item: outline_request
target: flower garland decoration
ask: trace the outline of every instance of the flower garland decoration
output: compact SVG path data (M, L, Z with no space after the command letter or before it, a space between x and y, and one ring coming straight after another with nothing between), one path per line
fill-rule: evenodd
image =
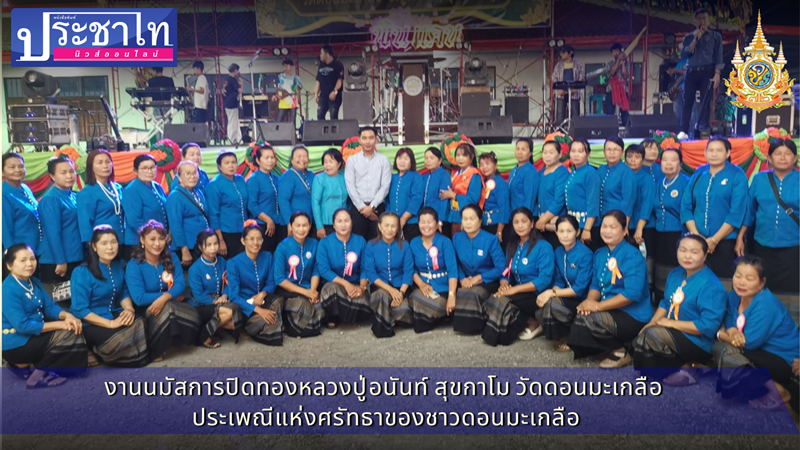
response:
M455 158L455 151L459 145L466 143L470 144L474 146L473 142L470 138L462 134L456 133L448 136L442 142L439 147L443 157L444 164L449 168L456 168L457 164Z
M354 136L345 140L340 150L345 163L349 157L358 153L362 151L358 136Z
M155 143L154 147L151 149L150 154L156 160L157 171L161 174L167 173L175 169L181 160L182 156L180 148L175 142L169 139L164 139Z
M573 139L570 135L567 135L562 132L555 132L550 134L545 137L545 142L550 141L554 141L558 143L559 147L560 154L562 155L561 160L563 161L569 158L569 152Z
M255 163L256 154L256 150L262 147L272 145L262 139L256 142L252 142L248 145L249 149L246 154L245 161L246 166L249 168L250 172L255 172L259 170Z
M753 149L755 154L759 161L766 161L768 158L770 143L770 139L792 139L788 132L788 131L782 128L768 127L755 135L753 141Z
M88 158L87 152L80 147L74 146L70 144L65 144L55 152L55 157L64 157L69 159L73 162L77 174L82 175L86 170L86 162Z
M652 138L656 143L658 147L659 151L659 160L664 150L668 148L672 148L681 149L681 142L677 139L677 135L673 132L665 130L656 130L653 134Z

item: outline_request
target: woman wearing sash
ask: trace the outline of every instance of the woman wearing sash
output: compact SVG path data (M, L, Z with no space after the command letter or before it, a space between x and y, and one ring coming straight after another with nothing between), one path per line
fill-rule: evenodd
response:
M634 203L630 198L636 191L636 175L622 160L624 142L617 136L607 137L604 143L604 154L607 164L601 165L597 173L600 181L599 200L599 212L603 218L608 211L619 210L627 217L623 226L626 230L633 214ZM595 221L592 233L592 243L600 248L604 242L601 236L601 221Z
M124 191L122 206L125 212L126 229L125 234L125 245L122 257L127 261L135 248L139 246L137 230L146 223L151 220L161 223L169 234L168 218L166 208L166 196L162 187L154 181L156 176L157 168L155 160L150 154L141 154L134 159L133 166L136 178L127 185Z
M94 229L97 225L106 224L111 226L117 234L121 244L125 243L125 224L122 204L123 190L120 184L114 182L114 166L109 152L103 148L89 152L86 164L85 187L77 193L78 219L81 242L88 243L91 239Z
M504 230L509 220L510 212L510 196L508 183L497 173L497 159L494 152L480 154L479 161L479 166L485 180L483 197L485 201L483 215L482 228L486 231L496 236L502 244Z
M282 216L283 221L288 224L288 235L291 235L291 225L290 220L294 213L300 211L308 215L308 217L313 217L313 212L311 200L311 192L315 175L312 171L307 170L309 162L309 153L305 146L301 145L297 145L292 149L290 161L290 168L279 178L278 192L279 210Z
M417 215L422 205L424 193L424 182L422 177L416 170L416 161L412 149L404 147L397 151L394 162L395 175L393 173L389 193L386 199L386 211L395 213L400 219L401 236L408 242L419 235L418 217Z
M543 144L542 151L542 156L545 166L540 174L540 183L538 192L537 209L533 215L538 218L535 227L555 250L559 243L555 230L555 220L566 212L565 186L570 174L569 170L560 162L561 154L558 144L554 141L548 141Z
M217 157L216 161L219 172L208 185L205 192L208 209L210 228L214 229L220 239L220 247L219 254L230 260L243 251L240 234L248 215L248 195L247 188L244 178L236 173L238 166L238 160L235 154L229 151L221 151Z
M196 248L196 240L198 233L210 227L205 196L203 192L199 187L199 170L195 163L189 160L180 162L176 170L179 183L169 194L166 204L167 213L171 226L172 245L184 268L190 267L200 255L202 249Z
M35 254L41 254L40 244L43 240L43 229L38 209L38 203L29 187L22 182L27 173L24 160L20 154L13 152L2 155L2 176L3 180L2 187L3 198L2 219L2 237L4 250L16 244L25 243L29 245Z
M692 363L706 363L711 357L711 349L715 334L722 322L726 301L726 291L716 276L705 264L708 248L707 242L700 236L687 234L678 241L677 258L681 266L671 271L667 279L666 293L654 315L633 342L634 354L634 366L641 369L641 373L651 378L663 379L666 384L673 386L684 386L696 383L700 375L691 367Z
M440 198L450 200L450 206L446 220L453 225L453 233L460 231L461 216L460 212L463 207L472 204L477 204L482 208L485 200L483 193L483 179L480 172L477 168L477 162L475 148L469 144L460 144L455 151L455 157L458 168L453 172L451 180L451 187L446 190L440 192Z
M656 214L655 223L656 236L654 252L654 281L655 299L659 301L664 298L667 276L678 264L677 256L675 249L685 229L680 218L681 200L689 182L689 177L681 172L682 160L682 154L680 150L675 148L668 148L662 152L662 167L664 176L657 184L656 200L654 204L654 210ZM648 253L652 250L648 247Z
M443 157L441 152L435 147L430 147L425 151L424 158L425 169L429 172L422 179L423 190L422 207L429 207L436 211L439 221L438 225L443 235L450 236L452 231L451 224L446 220L449 213L449 206L450 202L446 199L440 198L440 192L450 189L451 179L448 173L442 166ZM414 239L406 239L410 242Z
M413 280L414 266L413 258L409 244L403 241L400 235L400 219L395 213L387 211L380 215L378 226L379 237L368 243L364 251L364 265L365 275L372 285L370 297L370 306L374 312L372 328L373 334L377 337L393 337L396 323L403 323L410 326L413 322L413 315L407 297Z
M109 225L99 225L93 233L88 249L86 263L76 268L71 277L71 313L84 322L83 333L88 345L103 363L117 366L138 367L146 365L149 361L145 325L143 318L136 315L135 308L125 282L125 272L119 251L121 247L115 231ZM97 365L97 361L90 353L90 366Z
M588 162L591 150L590 144L584 139L577 139L572 142L570 149L570 158L573 168L565 184L565 205L567 214L576 218L579 226L579 238L582 243L588 246L591 250L595 250L601 246L601 242L592 240L592 230L595 223L599 219L600 180L595 169Z
M262 251L274 253L277 246L287 235L286 224L279 210L278 192L279 178L273 172L277 164L277 155L274 149L268 145L262 145L253 150L254 155L253 160L258 170L247 179L248 203L248 209L250 214L265 231Z
M72 190L77 178L72 160L64 157L50 159L47 165L49 175L53 182L52 186L39 202L38 211L42 223L44 239L41 248L41 280L43 284L52 286L70 280L73 270L82 263L84 254L83 244L79 238L80 234L78 224L77 201L77 194Z

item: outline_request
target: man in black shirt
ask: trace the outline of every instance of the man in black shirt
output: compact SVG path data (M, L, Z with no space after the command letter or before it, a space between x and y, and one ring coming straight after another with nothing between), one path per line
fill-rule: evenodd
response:
M152 69L156 75L148 80L148 88L174 88L174 80L171 78L163 76L163 67L153 67ZM151 100L158 101L169 101L171 97L169 94L154 94ZM157 111L158 115L163 116L169 111L170 107L155 107L154 110Z
M334 59L332 46L326 45L322 47L320 54L320 63L316 77L315 94L315 100L318 105L317 120L325 120L326 113L330 110L330 120L338 120L338 114L342 101L342 95L341 90L344 78L344 68L341 62Z
M233 63L229 68L229 76L226 77L223 83L224 101L224 106L228 122L227 125L227 136L231 143L238 145L242 140L241 131L239 123L239 95L241 95L243 89L239 79L239 66Z

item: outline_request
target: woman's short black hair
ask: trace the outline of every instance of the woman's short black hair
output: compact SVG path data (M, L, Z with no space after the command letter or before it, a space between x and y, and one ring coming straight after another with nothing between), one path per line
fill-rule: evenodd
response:
M560 224L565 222L570 224L577 232L581 231L580 226L578 220L574 216L570 215L564 215L559 217L556 221L555 226L557 231Z
M18 153L14 152L11 152L3 154L2 159L2 167L4 168L7 161L12 158L17 158L24 163L24 158Z
M139 167L141 163L147 161L151 161L155 164L156 162L154 157L147 153L145 153L138 156L134 159L133 165L134 171L138 171Z
M330 148L324 152L321 158L321 162L324 166L325 156L329 156L339 163L340 168L344 165L344 161L341 153L339 149L334 148Z
M797 147L795 143L790 139L775 138L771 138L769 141L769 150L768 155L771 156L777 148L784 146L788 148L797 157Z
M434 156L440 160L444 159L443 158L441 151L438 148L434 147L430 147L426 149L426 153L429 152L431 152Z
M477 216L480 222L481 221L482 223L483 216L483 212L479 205L474 204L470 204L462 208L461 213L462 218L463 217L464 212L468 210L472 210Z
M262 156L262 152L266 150L268 151L272 151L277 159L277 153L272 146L268 144L258 146L254 151L253 165L260 168L259 161Z
M4 252L3 261L4 264L7 268L11 266L16 258L16 254L24 249L27 249L33 251L29 245L24 243L19 243L11 246Z
M639 154L644 160L645 154L645 147L639 144L633 144L628 146L625 150L625 157L627 158L629 154Z
M238 158L234 152L227 150L222 150L224 151L220 151L216 158L216 163L217 167L220 167L222 161L225 157L232 156L238 161Z
M679 148L673 147L668 147L662 151L661 155L661 157L663 161L663 156L666 152L671 151L677 153L680 162L682 163L683 161L682 152Z
M579 143L583 146L584 150L587 155L590 155L591 151L591 147L587 139L581 138L575 138L570 146L570 150L575 143Z
M705 255L707 255L709 250L708 242L702 237L698 235L690 233L686 233L677 241L676 246L676 251L680 244L684 240L692 240L698 242L701 246Z
M604 148L606 143L611 142L617 145L622 149L626 148L625 147L624 141L618 136L609 136L605 138L604 146Z
M291 215L289 223L291 226L295 222L297 218L301 217L305 217L308 220L309 224L313 224L310 217L306 212L302 211L296 211Z
M75 168L74 164L71 159L70 159L64 155L59 156L51 158L47 164L47 172L51 175L55 175L56 169L58 165L62 163L66 163L70 164L73 168Z
M199 151L202 151L201 148L199 144L194 142L188 142L181 146L181 153L183 158L185 158L187 153L188 149L192 147L196 147Z
M413 150L409 147L403 147L398 150L395 156L393 168L395 171L399 171L397 164L397 159L402 155L406 155L410 160L410 166L409 171L414 172L416 171L416 161L415 156Z
M766 276L766 271L764 261L761 257L753 255L746 254L737 258L734 263L734 270L741 264L752 266L756 271L758 275L760 280L765 280Z
M421 209L420 210L418 214L418 218L420 218L424 215L429 215L433 216L434 220L434 221L438 222L439 220L439 216L437 211L431 207L430 206L426 206Z

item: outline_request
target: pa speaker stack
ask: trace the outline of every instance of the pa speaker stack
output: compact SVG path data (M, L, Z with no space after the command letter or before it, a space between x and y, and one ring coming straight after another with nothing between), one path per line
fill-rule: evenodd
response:
M461 116L458 121L458 132L471 138L475 144L511 143L513 135L512 126L512 116L499 116L465 117Z
M303 143L308 146L317 145L328 145L340 147L345 140L358 134L359 124L357 120L351 119L349 120L308 121L304 123L303 136Z
M259 132L261 133L264 140L274 146L292 146L296 144L296 136L294 123L288 122L269 122L267 123L259 123Z
M629 116L629 120L627 126L627 137L632 138L641 138L643 139L652 137L653 133L658 130L664 130L671 131L676 133L680 131L677 119L673 112L669 110L664 110L663 114L655 115L633 115Z
M570 135L576 137L587 139L598 139L605 138L609 136L617 136L619 132L617 117L613 115L606 115L602 116L585 116L573 117L570 129Z
M207 147L209 140L209 132L208 125L204 123L188 123L186 124L166 124L164 130L164 138L170 139L180 146L186 143L193 142L198 144L202 147Z

